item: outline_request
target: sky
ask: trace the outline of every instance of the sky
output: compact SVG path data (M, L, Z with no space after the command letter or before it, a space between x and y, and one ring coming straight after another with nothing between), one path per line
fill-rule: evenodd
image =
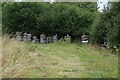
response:
M102 12L103 8L104 10L104 4L106 6L108 2L108 0L99 0L98 5L100 8L99 7L98 11Z

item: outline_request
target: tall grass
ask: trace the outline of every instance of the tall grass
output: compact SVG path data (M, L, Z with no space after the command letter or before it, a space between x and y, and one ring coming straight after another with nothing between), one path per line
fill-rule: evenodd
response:
M11 39L8 35L4 35L2 39L2 43L0 43L0 47L2 48L2 53L0 57L0 62L2 62L2 67L0 72L2 72L2 77L5 78L49 78L114 78L118 77L118 59L117 55L112 54L111 51L99 48L98 46L85 45L77 44L72 44L68 41L65 41L61 40L56 43L44 44L38 44L30 42L31 43L26 43L18 41L14 39Z
M8 78L17 77L24 77L27 73L28 75L29 70L28 72L29 68L33 67L33 65L29 66L28 64L30 60L33 60L31 59L36 57L35 56L39 55L33 51L35 50L32 48L36 48L34 47L30 45L31 46L26 46L24 42L20 42L15 40L16 39L10 39L10 37L6 35L5 35L2 40L3 41L2 44L3 42L2 51L3 55L2 56L2 60L3 74L2 72L3 76L4 77ZM34 45L33 43L32 45Z

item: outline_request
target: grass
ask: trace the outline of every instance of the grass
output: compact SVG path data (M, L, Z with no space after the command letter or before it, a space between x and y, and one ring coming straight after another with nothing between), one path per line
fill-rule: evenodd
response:
M111 51L104 49L102 49L97 46L86 45L76 44L72 44L68 42L60 41L56 43L44 44L27 43L17 41L14 39L10 39L9 36L4 36L3 39L2 53L3 53L1 58L0 56L0 63L2 59L2 77L5 78L117 78L118 76L118 55L116 54L112 54Z

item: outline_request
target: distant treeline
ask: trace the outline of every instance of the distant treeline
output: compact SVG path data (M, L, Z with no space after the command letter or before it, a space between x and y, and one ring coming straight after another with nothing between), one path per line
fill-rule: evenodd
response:
M63 35L69 34L73 40L73 41L80 38L82 34L88 34L91 42L94 44L100 44L106 41L107 43L108 41L111 45L111 47L117 46L117 48L120 44L120 16L119 12L120 6L120 2L116 3L109 3L112 4L112 5L110 9L105 9L103 12L103 13L98 12L97 5L97 3L92 3L88 2L82 3L83 2L77 3L51 3L53 4L47 3L41 3L37 2L31 3L23 2L25 3L17 3L13 2L9 3L3 3L2 7L3 21L3 33L8 33L13 34L19 31L20 32L29 32L35 35L39 35L42 33L46 33L44 34L50 35L59 34L57 35L63 37Z

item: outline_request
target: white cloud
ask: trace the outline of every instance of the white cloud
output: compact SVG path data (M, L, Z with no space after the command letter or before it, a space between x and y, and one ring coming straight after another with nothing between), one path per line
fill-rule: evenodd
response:
M104 8L104 6L107 6L108 0L99 0L98 3L98 7L99 7L98 11L102 12Z
M16 0L16 2L21 2L21 0Z

